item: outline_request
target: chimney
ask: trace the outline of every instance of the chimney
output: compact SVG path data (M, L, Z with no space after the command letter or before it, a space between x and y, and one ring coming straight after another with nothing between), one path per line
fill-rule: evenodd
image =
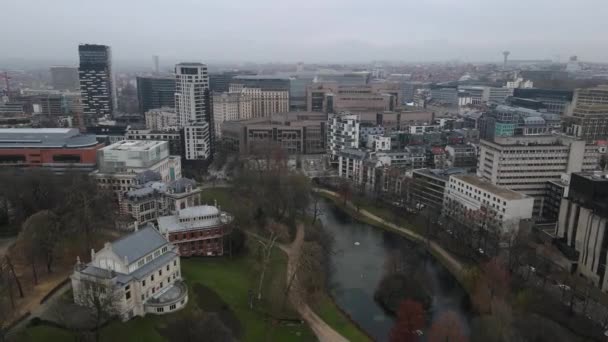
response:
M91 261L93 261L95 256L95 250L93 249L91 249Z

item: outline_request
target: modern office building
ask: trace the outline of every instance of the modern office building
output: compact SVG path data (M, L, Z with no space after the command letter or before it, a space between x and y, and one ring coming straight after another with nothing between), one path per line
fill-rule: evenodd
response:
M170 241L178 247L180 255L185 256L222 256L224 253L224 237L231 232L231 228L232 216L218 207L209 205L200 205L177 210L175 214L157 218L159 231L163 234L167 234Z
M230 93L236 93L240 94L239 100L241 104L239 109L242 113L243 118L247 117L252 118L268 117L278 113L285 113L289 112L289 91L281 90L265 90L261 88L242 87L240 84L233 84L230 89Z
M175 105L176 109L178 126L185 129L185 144L186 160L198 160L212 158L214 150L215 135L214 131L215 127L211 103L211 98L209 88L209 80L206 65L201 63L181 63L176 65L175 70L176 82Z
M465 170L457 168L447 169L432 169L424 168L415 170L412 172L411 197L416 207L421 209L427 207L436 212L441 212L443 207L445 190L451 175L464 174Z
M337 153L338 159L338 176L351 182L356 185L365 184L364 177L366 173L364 167L366 163L367 153L358 149L348 148L344 148Z
M79 55L80 59L79 70L80 89L82 99L84 124L87 126L95 125L98 119L105 116L110 117L112 116L116 106L116 97L113 79L112 68L112 58L110 46L87 44L83 44L79 46Z
M349 86L363 86L369 83L371 79L371 73L367 71L351 72L334 72L328 71L326 72L321 72L317 74L317 82L332 82L336 83L340 85Z
M573 92L569 90L542 89L536 88L515 88L514 90L513 97L523 99L527 99L537 101L543 104L547 111L550 113L562 115L566 114L573 99Z
M379 112L390 111L395 110L399 103L398 97L400 92L398 84L386 83L375 83L367 85L343 85L336 83L312 83L307 90L307 110L313 112L338 113L347 111L356 114L363 114L374 115Z
M431 87L431 99L437 104L441 104L449 106L457 107L459 103L458 93L459 91L457 85L435 85Z
M118 315L124 322L136 316L144 316L148 314L164 314L171 313L184 307L188 300L188 287L182 282L181 271L180 254L176 246L167 241L166 237L149 225L111 243L107 242L101 250L97 251L91 250L91 262L87 264L81 263L79 257L75 266L74 271L70 278L73 291L74 301L77 305L93 307L99 302L98 298L112 296L118 311Z
M479 123L480 131L480 135L483 139L490 140L496 137L525 136L538 136L550 134L554 131L560 131L561 127L561 120L558 114L548 113L522 107L509 106L505 105L498 105L484 114Z
M140 113L144 114L150 110L165 107L174 108L175 106L176 79L173 77L137 77L137 93Z
M232 85L239 86L245 88L255 88L259 89L263 91L285 91L289 93L290 89L290 78L284 76L262 75L238 75L233 77L230 83Z
M357 149L359 145L359 133L360 125L358 116L353 114L346 113L342 114L330 114L328 118L327 133L327 152L334 161L338 156L338 152L346 148Z
M81 134L78 129L58 128L8 128L0 130L0 167L39 168L45 168L57 173L62 173L68 171L76 171L89 172L95 170L97 151L104 146L96 140L96 136L91 134Z
M222 130L222 124L226 121L246 120L252 118L253 101L252 97L245 94L242 92L235 92L213 93L213 111L216 137L221 138Z
M547 186L548 182L561 179L562 174L585 171L586 172L596 170L599 164L600 151L606 147L595 145L588 145L583 141L560 135L550 136L504 137L496 137L493 141L481 140L477 172L478 176L496 185L534 197L534 216L541 217L543 205L547 192Z
M572 105L572 110L568 112L564 119L564 127L566 132L571 135L589 142L608 139L608 85L604 85L593 88L581 89L577 89L574 94Z
M183 136L183 129L179 130L161 130L147 129L143 130L135 129L128 129L123 136L125 141L126 140L160 141L167 141L169 144L169 154L172 155L184 157Z
M229 87L232 80L234 76L241 74L239 72L231 71L227 71L219 73L209 73L209 87L211 92L220 93L229 91Z
M313 83L314 79L314 74L298 74L290 78L289 111L307 111L307 88Z
M452 144L445 147L446 157L446 163L448 167L456 167L468 169L475 169L477 165L477 150L475 146L470 144Z
M268 118L262 118L225 122L222 128L222 140L229 149L242 154L246 154L256 151L258 147L278 146L290 154L321 154L326 152L327 122L327 113L291 112L290 113L278 114Z
M79 72L77 67L59 66L55 66L50 68L51 78L51 83L52 87L56 90L71 91L79 91L80 87Z
M608 279L606 275L606 265L608 261L608 233L607 229L608 217L608 175L604 172L595 172L591 173L572 173L567 196L561 200L556 236L559 242L568 247L574 256L578 256L575 265L575 273L593 283L604 292L608 292Z
M518 231L522 220L531 220L534 199L524 194L492 184L474 175L451 175L445 190L443 213L450 217L460 221L471 219L481 227L490 226L497 227L500 231L502 237Z

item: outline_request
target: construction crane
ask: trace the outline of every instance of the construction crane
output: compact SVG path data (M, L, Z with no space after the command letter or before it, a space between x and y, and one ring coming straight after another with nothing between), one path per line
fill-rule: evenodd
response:
M11 77L8 76L8 72L4 70L3 74L0 74L0 78L4 78L6 87L6 94L7 98L10 98L10 83Z

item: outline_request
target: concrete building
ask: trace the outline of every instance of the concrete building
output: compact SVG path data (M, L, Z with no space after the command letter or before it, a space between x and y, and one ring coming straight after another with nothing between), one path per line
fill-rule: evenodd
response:
M79 72L77 67L59 66L54 66L50 68L51 80L51 84L54 90L70 91L79 91L80 89Z
M583 141L560 135L552 136L524 137L497 137L493 141L481 140L477 172L478 176L496 185L534 197L534 216L540 217L542 213L543 202L546 196L547 181L560 180L563 173L568 173L597 170L601 147L596 145L588 145Z
M157 109L162 107L175 108L175 103L176 81L175 77L162 77L158 76L152 77L149 76L145 77L137 77L137 92L139 108L139 111L142 115L153 109Z
M366 152L356 149L346 148L341 150L337 153L338 159L338 173L339 177L346 179L356 184L364 184L364 166L367 156Z
M71 277L74 300L76 304L84 306L94 306L98 297L110 296L115 303L121 320L126 321L136 316L144 316L148 314L164 314L173 312L184 307L188 300L187 286L182 282L180 257L177 248L155 229L149 226L111 243L106 243L102 249L96 252L91 249L91 263L84 264L78 259Z
M327 113L292 112L274 115L268 118L261 118L245 120L225 122L222 128L222 140L228 149L243 154L248 154L256 151L256 149L271 146L278 146L290 154L321 154L326 152L327 126Z
M124 140L105 147L98 150L97 157L97 161L98 169L90 175L96 179L99 188L101 189L114 191L119 200L125 192L133 190L135 186L142 183L138 175L142 174L143 179L148 171L159 173L162 181L166 183L181 178L181 158L178 156L171 156L169 153L169 143L165 141L146 141Z
M435 85L431 87L431 99L437 104L441 104L453 107L458 107L459 102L458 91L458 87L455 85Z
M0 167L37 168L42 168L50 170L56 173L63 173L67 171L76 171L89 172L95 170L97 151L104 146L98 142L95 135L87 134L81 134L78 129L58 128L7 128L0 130Z
M350 86L342 85L335 83L313 83L308 87L307 94L307 111L330 113L338 113L347 111L355 114L367 114L374 115L379 112L390 111L395 110L399 103L398 97L400 91L396 85L391 83L376 83L368 85Z
M268 117L278 113L285 113L289 111L289 91L281 90L265 90L261 88L240 87L236 85L231 85L231 92L236 92L240 93L242 97L242 101L248 101L250 108L249 110L244 106L243 111L248 114L243 114L243 118L251 118Z
M434 119L434 113L430 111L420 110L400 110L396 111L388 111L376 113L375 118L376 120L374 124L384 127L386 132L401 131L408 129L409 126L414 125L421 125L430 124ZM365 123L365 114L360 114L360 121Z
M238 87L245 88L250 88L259 89L263 91L277 91L281 92L285 91L289 93L290 89L290 78L288 77L271 75L238 75L233 77L230 83L231 86L234 85Z
M233 121L241 119L240 110L240 105L241 93L230 93L227 92L223 93L213 93L213 112L215 128L215 133L218 138L221 138L221 132L222 124L226 121Z
M564 128L567 133L585 141L591 142L608 139L608 85L593 88L583 89L577 89L574 94L572 105L572 110L568 112L564 119Z
M370 135L367 140L367 148L377 152L380 151L390 151L391 149L391 137L389 136L377 135Z
M224 253L224 237L231 232L231 228L232 216L215 206L203 205L199 205L177 210L176 214L160 217L158 219L158 227L160 232L168 235L170 241L178 247L180 255L185 256L222 256Z
M456 167L468 169L475 169L477 165L477 150L474 145L466 144L459 144L457 145L448 145L445 147L446 155L446 162L448 167Z
M147 129L143 130L129 129L124 134L124 140L132 140L155 141L167 141L169 144L169 154L172 155L184 157L184 153L183 130L159 130Z
M560 244L569 249L571 255L577 258L573 268L577 274L592 282L604 292L608 292L608 279L606 275L606 265L608 261L608 236L607 232L608 214L608 200L608 178L606 173L600 172L592 173L572 173L567 196L561 200L556 236Z
M175 66L176 85L175 102L178 126L185 129L185 141L186 160L198 160L212 158L215 147L215 127L213 114L211 104L207 66L201 63L180 63Z
M448 216L460 220L473 217L480 226L489 226L498 227L502 236L517 232L522 220L531 220L534 199L524 194L492 184L474 175L451 175L445 191L444 205L443 212Z
M367 71L351 72L344 72L322 71L317 74L317 82L334 82L341 85L350 86L358 86L365 85L369 83L371 78L371 73Z
M359 134L360 144L362 146L366 146L369 140L369 137L375 135L384 135L385 131L385 127L378 125L364 124L360 124Z
M449 181L450 176L458 174L464 174L465 170L457 168L438 170L440 169L430 169L425 168L412 171L411 196L417 208L421 209L428 206L433 212L441 212L444 202L444 196L446 187Z
M298 73L290 78L289 108L290 111L307 111L307 88L313 83L314 79L314 74L310 74Z
M174 109L169 107L164 107L162 108L152 109L146 112L145 115L146 128L151 130L158 131L178 130L177 115Z
M331 158L333 159L337 158L337 153L341 150L345 148L357 149L359 144L359 120L357 115L346 113L342 114L330 115L328 119L327 132L327 151Z
M466 92L470 95L471 99L471 104L475 105L488 104L492 103L497 104L504 104L507 98L513 96L514 88L502 87L478 86L472 85L474 86L459 86L458 89L462 91Z
M79 46L79 55L80 59L79 72L80 88L83 107L84 124L88 126L96 124L97 120L105 116L112 117L116 104L116 97L113 79L111 58L111 50L109 46L88 44L83 44Z
M540 102L545 106L547 112L555 114L564 115L568 112L573 99L573 92L569 90L540 89L538 88L516 88L514 90L513 97L524 99L528 99Z

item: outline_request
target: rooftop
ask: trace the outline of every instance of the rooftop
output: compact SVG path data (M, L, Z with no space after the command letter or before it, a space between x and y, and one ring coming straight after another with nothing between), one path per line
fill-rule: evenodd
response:
M203 205L195 206L187 208L180 210L178 214L179 218L191 218L205 216L216 215L219 213L219 209L215 206Z
M129 265L137 261L143 257L168 243L164 236L152 226L148 225L148 226L124 237L112 243L111 246L112 251L123 260L127 258Z
M0 148L69 148L90 147L98 144L95 135L89 134L81 134L78 129L70 128L2 128L0 131Z
M114 151L147 151L158 146L168 143L165 141L141 140L124 140L115 143L106 147L102 148L102 150L107 151L111 150Z
M163 216L158 218L158 227L161 232L174 232L186 230L212 228L227 223L232 219L229 215L213 206L202 205L179 210L178 214L174 215ZM179 221L184 219L190 219L187 221Z
M483 180L477 176L471 175L454 175L450 177L452 177L482 189L485 191L507 200L514 200L527 198L528 196L524 194L498 186Z

